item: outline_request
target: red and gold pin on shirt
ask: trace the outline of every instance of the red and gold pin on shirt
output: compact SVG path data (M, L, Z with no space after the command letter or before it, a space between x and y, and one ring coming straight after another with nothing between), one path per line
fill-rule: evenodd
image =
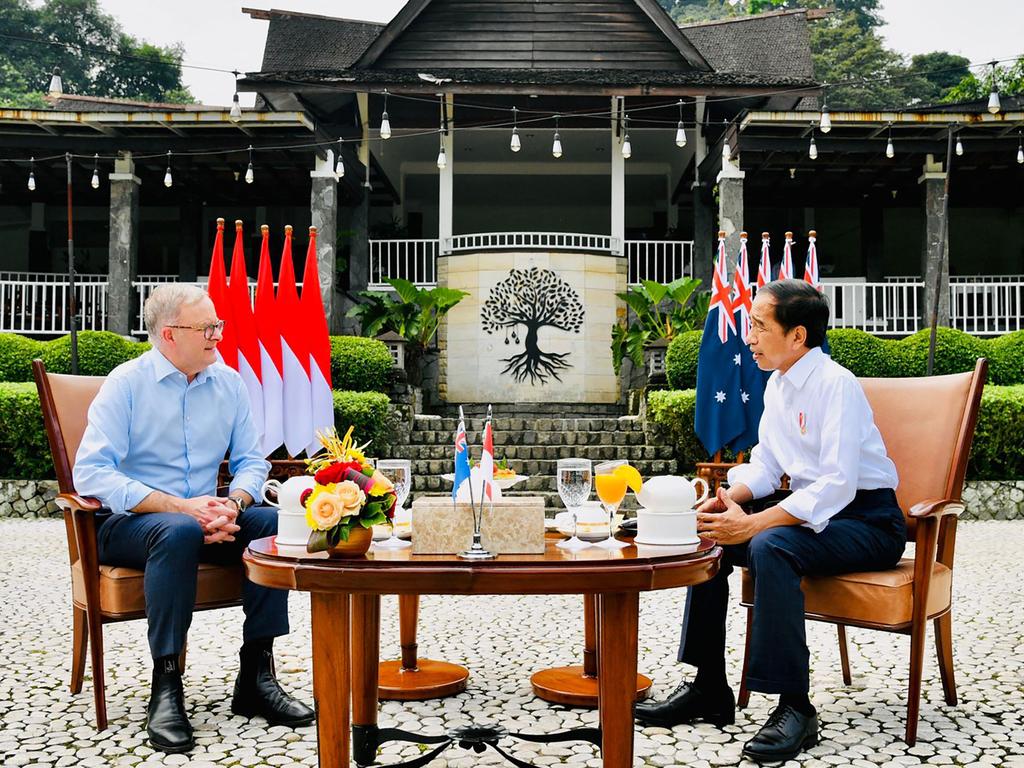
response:
M800 411L798 415L798 422L801 435L806 435L807 431L806 424L806 416L805 412Z

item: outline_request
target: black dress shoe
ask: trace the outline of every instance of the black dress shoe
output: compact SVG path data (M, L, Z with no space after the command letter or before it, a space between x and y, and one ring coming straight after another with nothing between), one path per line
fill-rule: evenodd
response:
M635 705L635 717L644 724L668 727L700 720L720 727L733 724L735 720L735 700L731 689L727 687L714 694L706 694L690 682L682 682L665 701L642 702Z
M244 645L241 654L241 667L235 683L231 708L234 713L245 717L262 716L272 725L283 725L295 727L308 725L315 720L314 710L287 694L282 688L275 677L272 650L265 647L249 649Z
M161 658L153 674L151 696L148 709L147 730L151 746L156 750L168 753L180 753L190 751L195 745L192 727L185 712L182 680L176 658Z
M793 759L805 749L816 745L818 741L818 723L816 712L809 715L800 712L790 705L779 705L771 714L765 724L755 736L745 744L743 752L744 757L759 763L768 762L779 762Z

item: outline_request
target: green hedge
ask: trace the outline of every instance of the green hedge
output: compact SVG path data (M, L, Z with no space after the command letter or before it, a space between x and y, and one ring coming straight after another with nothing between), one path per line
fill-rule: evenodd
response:
M827 332L832 358L859 377L918 377L926 374L930 331L925 329L901 340L882 338L858 329L832 329ZM1024 384L1024 330L989 339L974 336L954 329L941 327L937 329L934 373L938 375L973 370L977 357L986 357L989 361L989 383L1000 385ZM687 389L695 386L698 351L702 332L696 331L677 336L670 345L666 358L666 368L669 385L675 389Z
M987 385L984 391L969 463L967 478L975 480L1001 480L1024 479L1024 450L1020 439L1021 427L1024 423L1024 386L1007 386ZM675 447L681 471L691 473L696 462L708 460L706 452L694 433L694 419L696 398L694 390L667 390L649 392L647 402L648 416L659 430Z
M359 391L386 391L391 381L392 359L386 345L377 340L361 337L335 336L331 339L332 384L336 389ZM41 357L50 373L70 373L71 363L70 335L44 342L10 333L0 333L0 381L17 382L32 382L31 361ZM151 348L149 342L135 342L108 331L83 331L78 334L79 374L106 376L116 366L140 355Z
M50 452L42 420L36 389L34 383L0 383L0 478L17 479L38 479L54 477ZM335 421L339 431L343 432L351 425L355 426L357 438L362 442L371 441L370 455L385 456L390 452L396 420L396 415L386 395L378 392L334 391Z

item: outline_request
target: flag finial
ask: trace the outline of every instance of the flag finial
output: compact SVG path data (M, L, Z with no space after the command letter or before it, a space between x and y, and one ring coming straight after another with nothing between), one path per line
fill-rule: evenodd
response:
M763 240L769 240L770 238L770 233L766 231L761 233L763 234L761 235Z
M220 231L224 230L225 220L223 217L218 217L216 221L217 221L217 229Z
M816 230L811 229L807 235L811 238L816 238Z
M721 239L725 239L727 233L723 230L719 230L718 234L718 238Z
M746 231L741 231L740 236L741 240L745 240L749 237Z
M235 221L235 227L236 231L241 231L243 227L243 221L240 219L236 220Z
M260 226L261 233L265 236L269 233L269 226L266 224L264 224Z
M793 235L793 231L786 231L785 234L786 239L792 239Z
M290 225L286 225L284 229L285 229L286 238L287 237L291 237L293 229L294 228Z
M315 226L310 226L309 228L309 232L310 236L315 237L317 233L317 227Z

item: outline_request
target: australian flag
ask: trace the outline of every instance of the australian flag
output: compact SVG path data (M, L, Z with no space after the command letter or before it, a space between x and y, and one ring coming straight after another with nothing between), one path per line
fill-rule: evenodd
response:
M470 477L470 469L468 447L466 431L460 407L460 418L455 437L455 456L454 483L452 493L453 500L456 498L458 490L463 481Z
M741 236L741 248L734 277L731 299L741 347L739 397L743 413L744 429L740 434L728 442L728 447L735 452L746 449L758 442L758 429L764 406L763 401L765 388L770 372L762 371L755 362L749 348L747 341L751 325L750 314L752 303L752 292L749 280L749 264L745 236Z
M741 365L743 356L750 353L739 338L727 269L724 232L721 232L712 282L712 293L698 357L695 425L695 433L711 456L746 432L746 421L741 394Z

